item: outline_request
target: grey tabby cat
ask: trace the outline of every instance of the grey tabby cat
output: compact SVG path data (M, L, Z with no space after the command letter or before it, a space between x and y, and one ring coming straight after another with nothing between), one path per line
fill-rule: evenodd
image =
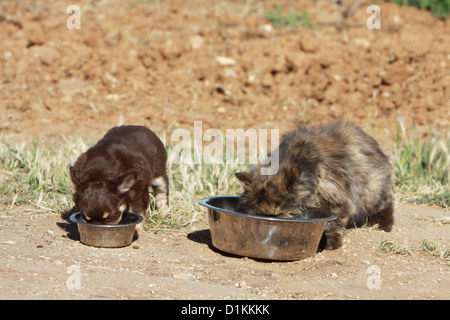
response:
M239 200L237 211L250 214L291 218L299 217L304 213L317 210L326 210L335 215L336 220L327 222L324 234L325 249L336 249L341 246L346 228L362 226L366 223L370 225L377 225L385 231L391 231L394 222L392 198L391 164L389 158L381 151L377 142L354 124L343 122L332 122L325 125L308 127L300 123L296 130L283 136L277 151L279 154L279 171L273 175L261 175L258 166L247 172L236 173L236 177L243 183L244 191Z

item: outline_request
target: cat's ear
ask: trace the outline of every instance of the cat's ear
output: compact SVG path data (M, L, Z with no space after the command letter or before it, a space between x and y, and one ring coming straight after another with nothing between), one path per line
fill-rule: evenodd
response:
M252 179L251 175L247 172L239 172L235 174L236 178L242 182L243 184L248 186L251 185L252 181Z
M300 176L301 172L300 168L297 166L292 166L294 167L287 168L284 172L285 179L286 185L288 189L294 185L298 180Z

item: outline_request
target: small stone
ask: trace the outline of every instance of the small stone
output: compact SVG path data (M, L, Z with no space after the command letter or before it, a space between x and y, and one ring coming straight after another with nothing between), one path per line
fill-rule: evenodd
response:
M220 56L218 56L217 55L216 60L219 64L219 65L224 66L233 66L237 63L236 62L233 58Z
M200 48L203 45L204 41L203 37L202 37L198 35L191 37L189 40L191 48L195 50Z
M260 28L261 31L269 33L273 31L273 26L270 24L263 24L265 25L261 25Z

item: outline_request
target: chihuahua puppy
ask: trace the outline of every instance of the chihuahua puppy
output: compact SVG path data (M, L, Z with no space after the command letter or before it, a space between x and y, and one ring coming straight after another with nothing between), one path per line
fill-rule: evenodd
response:
M167 157L165 147L157 135L147 128L140 126L121 126L110 129L100 141L81 155L70 169L70 176L74 187L73 200L85 220L97 224L118 224L121 220L124 211L130 211L144 217L150 201L149 188L151 184L157 207L161 213L168 214L169 210L169 185L166 170L166 163ZM136 226L136 236L143 232L144 222Z

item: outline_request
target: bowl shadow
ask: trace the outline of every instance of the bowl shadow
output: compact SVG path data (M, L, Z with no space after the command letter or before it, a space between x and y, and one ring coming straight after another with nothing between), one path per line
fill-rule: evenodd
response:
M192 241L202 244L206 244L212 251L221 255L225 257L243 259L248 258L246 259L251 259L255 261L268 263L275 262L291 262L296 260L278 260L262 259L242 256L225 252L214 247L212 243L212 238L211 234L210 229L202 229L204 230L199 230L192 232L187 235L187 238ZM318 248L316 253L322 252L326 244L326 238L325 234L323 234Z
M71 209L64 211L60 214L61 218L67 222L57 222L56 224L62 229L67 232L66 236L71 240L80 241L80 235L78 229L77 224L73 222L70 220L70 216L78 211L75 205Z
M276 262L280 263L287 262L292 262L292 260L277 260L263 259L244 256L234 254L223 251L218 249L214 247L212 243L212 239L210 229L203 229L205 230L200 230L192 232L187 235L187 238L192 241L203 244L206 244L212 251L221 255L225 257L231 258L242 259L250 259L258 262L267 263L272 263Z
M212 243L212 239L210 231L210 229L206 229L202 230L199 230L192 232L187 235L187 238L192 241L202 244L206 244L209 248L211 250L216 253L220 254L226 257L237 258L243 258L245 257L225 252L218 249L214 247Z

